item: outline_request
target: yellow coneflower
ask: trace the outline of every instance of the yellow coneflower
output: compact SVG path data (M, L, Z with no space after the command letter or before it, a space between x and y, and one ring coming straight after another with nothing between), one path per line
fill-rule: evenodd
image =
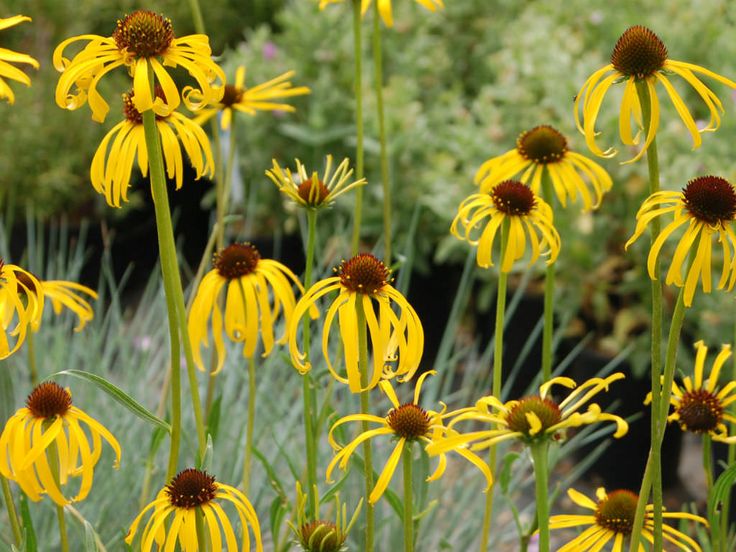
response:
M72 404L71 393L54 382L44 382L37 386L27 398L25 407L18 410L7 422L0 437L0 474L16 482L31 500L39 502L42 494L47 494L57 505L64 506L70 502L61 491L60 486L66 485L71 477L81 477L79 489L73 501L81 501L87 496L93 483L94 469L101 456L103 438L112 447L116 455L115 468L119 464L121 452L119 444L112 434L101 424ZM92 439L92 445L82 427L83 422ZM56 462L55 467L49 460L48 453L53 454Z
M201 369L205 369L201 354L201 346L209 347L208 326L212 319L212 336L217 356L216 374L222 368L225 358L225 349L223 337L223 314L219 304L221 294L226 287L224 319L224 332L232 341L243 343L243 357L252 358L256 351L260 334L264 349L263 356L269 355L275 343L285 343L287 338L286 332L279 340L274 338L274 326L281 312L287 326L292 316L296 301L292 288L294 284L302 292L303 287L291 270L277 261L262 258L256 247L249 243L235 243L216 253L214 257L214 269L205 275L197 290L188 321L188 331L192 345L195 363Z
M384 23L387 27L393 27L392 0L376 0L378 7L378 11ZM440 8L444 8L444 4L443 0L414 0L428 10L433 12ZM371 4L372 0L361 0L361 13L364 16ZM334 3L342 2L345 0L320 0L320 9L324 9L328 5Z
M315 171L309 176L305 167L300 160L296 159L296 171L294 175L289 168L282 169L274 158L272 169L266 171L266 175L271 179L281 192L303 207L316 209L331 205L336 198L353 188L366 184L366 178L350 181L353 171L349 166L349 161L346 157L333 172L333 159L331 155L327 155L324 171L322 177Z
M5 82L5 78L13 80L21 83L30 86L31 82L29 77L22 71L10 63L19 63L26 64L38 69L39 65L38 61L29 55L2 48L0 48L0 100L6 99L10 104L14 103L15 97L13 92L9 85ZM31 21L30 17L19 15L6 18L0 18L0 31L14 26L26 21Z
M179 473L158 494L155 500L146 506L134 520L125 539L128 545L132 544L143 516L153 508L153 513L143 529L138 549L142 552L151 552L155 542L157 550L174 550L178 542L186 552L196 552L200 550L197 534L197 513L204 517L204 535L210 550L226 550L230 552L238 552L239 548L234 529L227 515L217 500L229 502L234 505L242 527L242 551L250 550L251 541L248 526L253 533L257 552L262 552L263 548L259 523L254 509L245 495L234 487L215 481L215 477L208 474L204 471L190 468ZM170 524L165 523L173 513L173 518Z
M85 300L81 294L89 295L93 299L97 299L97 293L89 287L70 281L55 280L45 281L38 278L30 279L26 273L20 273L16 276L30 292L37 296L40 292L42 296L50 300L55 314L59 315L64 307L77 315L78 323L73 330L81 331L86 324L94 318L94 312L90 304ZM32 326L34 331L38 331L42 318L38 318Z
M40 324L44 303L44 294L32 292L41 288L37 278L17 265L7 264L0 257L0 331L0 360L6 358L18 350L24 341L29 327L33 328Z
M649 277L654 279L659 254L666 240L680 227L686 227L676 247L664 283L684 287L684 305L690 307L699 279L701 279L703 292L710 293L712 289L712 250L714 238L720 244L723 254L723 265L717 289L726 287L730 291L736 282L736 235L731 225L736 215L736 191L728 181L718 176L703 176L690 180L682 192L670 191L655 192L646 199L637 213L637 223L635 231L624 247L627 248L642 235L650 222L655 218L672 214L675 218L664 227L651 247L647 262ZM688 257L693 257L689 265Z
M683 431L709 435L712 440L729 443L736 443L736 435L729 436L727 426L724 422L736 423L736 418L725 409L736 400L736 381L730 381L721 387L718 382L722 367L732 353L730 345L724 345L714 361L709 377L704 380L704 366L708 348L701 339L695 343L696 355L694 371L694 377L686 376L680 386L673 382L670 403L674 411L668 418L669 422L677 421ZM646 398L646 404L651 403L651 391Z
M516 148L484 162L476 173L475 182L480 185L481 192L488 192L497 184L521 174L519 178L521 182L530 186L535 194L539 195L543 173L546 169L551 179L555 195L564 208L568 199L574 203L580 195L585 211L599 207L603 194L611 189L612 183L610 176L601 166L584 156L569 149L566 137L550 125L541 125L521 133L517 139Z
M245 87L246 68L241 65L236 71L235 84L226 84L221 98L207 101L200 91L187 87L183 92L186 104L198 112L194 122L202 125L218 113L222 113L220 124L222 130L228 130L231 124L234 109L250 115L255 115L257 111L272 111L277 110L289 112L294 112L295 108L289 104L278 101L288 98L308 94L312 91L306 86L293 87L289 79L295 75L295 71L288 71L264 83L251 87Z
M147 10L137 10L117 21L116 28L110 37L87 34L65 39L55 50L53 56L54 67L62 73L56 88L55 98L59 107L74 110L89 102L93 120L103 122L109 110L109 105L96 89L101 78L116 67L125 66L133 78L134 106L141 113L153 108L157 115L167 115L180 104L180 93L167 68L181 66L195 79L203 98L218 99L222 93L225 76L221 68L212 60L208 36L199 34L176 38L171 20L163 16ZM70 60L63 55L65 50L71 43L87 41L86 46ZM159 97L151 94L154 82L161 87L162 93ZM213 86L218 81L221 86Z
M296 481L296 510L295 523L287 521L299 545L304 552L342 552L346 550L345 545L349 532L357 520L363 501L362 497L349 520L348 520L346 503L340 504L339 493L334 493L335 513L335 522L318 519L320 506L318 493L316 485L313 490L315 507L311 520L307 512L307 495L302 491L300 482Z
M467 433L459 433L433 443L426 448L430 455L440 454L455 447L472 443L471 450L481 450L510 439L517 439L529 444L536 442L541 439L553 439L566 429L601 422L614 422L617 428L614 437L618 439L628 432L628 424L621 417L603 412L597 403L589 404L586 412L579 411L595 394L607 389L610 383L624 378L623 373L616 373L604 378L591 378L578 386L572 379L565 377L556 377L541 385L539 394L503 403L497 398L491 395L481 398L474 407L459 409L447 426L454 430L457 423L464 421L476 421L491 425L492 429L484 429ZM574 390L560 403L549 397L549 390L554 385L560 385Z
M551 207L527 186L520 182L512 180L507 180L495 185L489 192L469 196L460 206L451 227L451 233L459 239L468 241L472 245L477 246L477 264L484 268L493 266L492 252L495 239L505 221L508 221L508 232L505 254L501 262L501 272L509 272L516 261L525 255L527 234L531 247L530 264L536 261L541 254L548 255L547 264L553 263L559 254L560 246L560 237L553 224L553 215ZM487 218L489 219L479 234L476 230Z
M292 364L302 375L311 369L311 364L297 344L297 333L303 317L314 308L319 299L333 291L339 291L338 295L327 310L322 331L322 350L328 370L337 381L348 384L351 392L356 393L375 387L382 377L390 378L399 375L405 381L410 379L419 367L424 345L424 334L422 325L415 311L403 295L390 285L390 269L372 254L359 254L340 264L336 270L337 276L324 279L314 284L297 303L288 331L288 340ZM367 385L361 385L358 344L359 337L358 308L362 308L368 333L367 339L373 349L373 367L370 374L365 374ZM339 320L339 330L344 356L347 378L335 372L330 354L329 338L335 315Z
M588 515L559 515L551 516L549 526L553 529L590 526L579 535L558 549L558 552L581 552L602 550L609 542L613 541L612 552L624 552L624 541L631 536L638 499L637 494L627 490L615 490L607 493L603 487L596 489L597 502L572 488L567 491L569 497L576 505L594 512ZM686 534L666 524L662 524L663 538L684 552L702 552L697 542ZM641 535L649 542L653 543L654 518L651 504L646 509L644 525ZM665 512L661 515L666 519L689 520L708 526L708 521L699 516L684 512Z
M369 502L373 504L379 500L390 482L406 446L414 441L418 441L430 446L446 432L441 420L447 414L424 409L419 406L421 388L425 378L436 373L431 371L422 374L417 381L412 402L401 404L390 382L386 381L379 382L380 387L393 406L385 417L366 414L355 414L343 417L331 427L328 438L331 445L337 452L327 469L326 475L328 482L332 472L336 466L345 469L352 454L366 440L385 435L398 440L369 497ZM486 478L488 488L492 485L493 478L487 463L461 445L450 447L443 450L437 469L426 481L433 481L439 478L445 470L446 464L445 452L454 451L478 467ZM334 440L333 432L344 423L362 421L379 424L378 428L362 432L351 442L343 447Z
M127 201L127 194L134 162L136 158L141 173L146 177L148 170L148 154L142 117L135 105L135 93L125 93L123 99L125 120L114 126L102 140L93 158L90 171L91 182L97 192L104 195L109 206L120 207L122 201ZM166 173L169 179L175 179L177 190L182 186L184 170L182 146L196 172L196 180L203 176L211 177L214 173L214 163L208 137L201 127L179 112L173 111L167 115L156 117L156 127L160 136Z
M636 82L644 82L648 90L651 107L650 119L647 124L649 130L642 148L628 163L638 160L646 151L654 139L659 126L660 108L655 86L658 82L663 86L679 115L692 137L694 150L701 145L700 132L716 130L720 125L719 111L723 111L722 102L698 77L696 73L707 76L732 88L736 88L736 82L694 64L668 59L667 48L658 36L648 28L637 25L626 30L618 40L611 55L611 63L596 71L586 80L575 99L574 106L577 127L585 136L586 144L595 155L610 157L616 154L616 149L601 150L595 142L595 123L604 97L609 88L616 83L625 82L625 86L619 114L619 131L622 142L629 147L638 144L640 131L632 133L631 118L635 120L638 127L643 128L642 111L636 88ZM678 75L694 88L705 104L710 114L709 124L702 129L698 129L694 119L684 102L667 77L672 74ZM580 121L580 105L582 101L583 122Z

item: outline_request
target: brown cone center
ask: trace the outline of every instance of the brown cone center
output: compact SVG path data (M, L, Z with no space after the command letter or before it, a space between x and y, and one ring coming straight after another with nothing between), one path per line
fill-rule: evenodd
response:
M222 277L229 279L233 279L241 277L251 273L256 269L261 257L257 249L251 243L236 243L227 247L215 254L214 259L214 266Z
M334 523L319 520L310 522L301 526L299 532L300 544L305 552L340 552L346 539L346 535L340 532Z
M308 205L313 207L321 205L326 200L330 193L330 191L326 186L323 181L317 180L315 186L313 179L309 179L299 184L297 192L300 198L305 201Z
M679 422L683 429L697 433L705 433L715 430L721 421L724 410L720 400L712 393L704 389L698 389L684 393L677 408L677 412L679 416Z
M598 526L608 529L617 534L630 535L632 531L637 504L638 497L635 493L625 490L616 490L609 493L606 499L599 501L594 515Z
M44 382L34 388L26 400L26 406L34 417L48 419L57 416L64 416L71 407L72 403L70 394L63 388L54 382Z
M431 422L429 415L424 409L413 403L406 403L390 411L386 418L388 425L394 432L396 436L412 441L427 434L429 430Z
M369 294L377 293L381 289L389 283L390 271L382 261L370 254L360 254L353 257L347 261L343 261L336 270L340 278L341 285L350 291Z
M666 47L659 37L652 31L646 27L637 25L629 28L621 36L615 44L611 57L611 63L617 71L628 77L634 77L638 79L643 79L662 69L667 59L668 52Z
M731 184L723 178L714 176L704 176L690 180L683 190L683 200L689 213L697 219L710 225L725 224L733 220L736 213L736 192Z
M541 125L522 133L517 140L517 150L521 156L536 163L546 164L558 162L563 158L567 151L567 140L559 131L548 125Z
M523 183L512 180L507 180L496 185L490 192L490 194L496 208L500 211L508 215L515 216L524 216L530 214L536 203L536 199L531 189Z
M205 504L214 499L217 488L215 481L215 477L209 475L204 471L190 468L183 471L176 475L166 487L165 491L169 498L170 504L177 508L191 508Z
M171 20L149 10L137 10L118 21L112 36L119 50L133 53L138 58L149 58L164 54L174 38L173 28Z
M239 102L242 98L243 94L243 90L234 86L230 84L226 84L224 88L223 96L221 100L220 99L220 104L225 107L230 107L235 104Z
M542 434L549 428L560 422L562 417L560 409L557 403L550 399L537 396L529 396L521 399L512 407L507 415L506 419L509 429L515 432L519 432L529 437L535 437ZM532 428L527 416L532 413L541 421L541 429L534 435L529 434Z

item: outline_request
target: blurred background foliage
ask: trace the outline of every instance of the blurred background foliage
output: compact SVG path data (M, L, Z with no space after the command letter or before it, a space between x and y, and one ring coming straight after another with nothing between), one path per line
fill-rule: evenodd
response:
M397 247L402 248L413 216L419 216L414 242L415 269L427 273L432 266L461 264L468 246L450 237L447 229L460 201L475 190L472 177L483 160L513 148L519 132L540 124L551 124L568 136L572 150L588 153L572 117L573 98L589 73L607 63L613 45L621 32L634 23L649 26L664 40L673 59L693 62L730 77L736 76L736 44L726 31L736 23L736 9L729 1L691 2L572 0L566 1L464 0L448 2L443 13L429 14L414 2L394 1L396 28L384 33L385 95ZM241 116L238 121L238 173L234 192L235 210L247 214L249 236L298 233L296 214L282 206L282 198L263 174L273 158L289 166L297 156L310 167L321 169L325 154L354 157L352 18L349 2L320 11L312 0L213 0L204 7L204 19L214 49L230 78L242 63L248 67L246 85L258 84L292 68L297 72L292 82L312 88L312 95L293 100L298 112ZM13 131L0 150L1 192L19 215L31 210L44 220L64 215L71 220L116 218L141 207L147 187L131 188L131 204L118 212L108 209L88 184L89 165L102 135L116 123L114 96L111 115L103 126L90 121L88 110L68 113L54 105L53 92L57 78L50 59L54 46L68 36L85 33L111 34L116 19L139 6L131 0L5 0L0 17L22 12L34 20L3 34L4 45L34 54L42 63L29 90L18 89L16 107L0 106L0 125ZM621 165L633 152L622 151L614 160L598 160L613 176L614 186L598 212L582 215L574 208L556 215L565 245L558 263L560 304L579 314L567 331L572 337L594 332L598 349L614 355L633 339L642 340L639 370L646 361L648 279L644 271L645 239L625 253L622 245L633 230L635 213L646 192L646 164ZM731 149L736 137L736 97L722 85L709 81L727 108L720 131L705 136L702 148L692 154L690 140L668 99L664 100L659 144L662 181L664 188L679 189L693 176L710 173L736 179ZM380 239L381 196L370 42L370 21L364 21L364 88L366 123L366 188L364 240L369 248ZM717 294L697 301L702 311L690 333L720 341L731 316L722 317L722 301ZM324 218L337 256L344 254L350 230L352 197L347 197ZM616 117L621 87L606 97L599 121L601 146L618 145ZM188 2L160 0L150 7L172 18L178 36L194 32ZM696 115L707 116L695 92L674 79L676 86ZM211 206L210 183L193 183L201 193L195 200ZM487 309L492 293L478 294L479 309ZM250 208L243 204L242 186L252 190ZM476 277L492 281L490 270ZM114 91L114 78L104 85Z

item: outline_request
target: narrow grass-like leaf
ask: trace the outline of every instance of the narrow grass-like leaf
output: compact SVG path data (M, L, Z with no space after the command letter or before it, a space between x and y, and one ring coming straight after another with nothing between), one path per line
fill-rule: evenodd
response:
M21 519L23 527L23 538L25 542L24 550L27 552L37 552L37 540L27 500L24 494L20 493L20 507Z
M68 375L87 381L94 384L115 400L141 419L164 429L170 433L172 428L168 423L156 416L144 407L129 395L119 388L102 377L85 371L71 369L58 372L49 376L49 380L57 376Z

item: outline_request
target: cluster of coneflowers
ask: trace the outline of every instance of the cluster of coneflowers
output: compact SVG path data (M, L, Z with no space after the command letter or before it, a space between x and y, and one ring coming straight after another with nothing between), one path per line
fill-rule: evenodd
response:
M659 264L668 238L681 231L664 280L682 289L673 313L663 372L660 346L652 348L652 450L640 492L598 489L593 499L571 488L567 495L589 514L549 515L548 452L573 428L610 421L614 438L624 438L629 426L621 417L605 411L592 399L624 376L621 372L577 382L565 376L553 377L554 264L562 249L562 239L554 225L555 210L580 202L584 211L598 208L613 182L602 166L569 148L568 139L547 122L520 134L514 148L481 164L476 176L477 191L460 204L450 233L476 247L479 267L499 267L492 390L473 404L450 411L442 402L436 411L420 405L421 388L434 371L419 372L425 332L414 308L392 284L389 195L384 212L389 224L382 259L358 250L358 239L332 276L313 282L317 214L346 192L364 187L362 133L359 137L355 177L347 159L336 165L328 154L323 172L309 171L298 159L293 171L275 161L265 175L307 215L307 267L302 279L276 260L265 259L252 243L223 244L231 166L216 167L209 139L201 126L219 115L219 127L233 133L237 111L251 115L263 110L294 110L284 99L308 93L308 87L291 87L291 71L250 89L245 86L245 67L238 68L233 85L213 59L206 34L176 37L170 19L143 9L119 19L110 37L84 35L66 40L53 52L54 65L61 73L56 92L56 104L71 111L89 105L93 121L104 122L111 108L97 89L101 77L120 66L131 77L130 89L121 93L123 119L103 138L90 167L90 182L113 208L126 201L134 163L151 180L170 333L171 428L167 483L132 522L125 541L141 550L263 549L259 519L247 496L251 467L257 361L285 343L303 386L306 494L298 481L293 532L304 551L341 551L362 506L349 518L336 498L336 523L319 518L318 390L311 367L321 361L333 379L360 397L361 410L333 422L326 436L335 453L324 470L328 481L336 467L345 470L360 447L365 481L364 550L374 550L374 509L402 464L404 550L415 549L412 470L418 445L437 461L428 481L439 479L446 470L450 451L477 467L484 479L487 498L480 544L486 551L491 527L498 444L511 440L528 449L534 466L540 551L550 550L550 529L590 526L559 550L623 550L627 539L633 552L647 542L660 551L665 540L682 550L702 550L691 535L662 521L664 517L708 525L706 519L690 513L662 512L660 447L667 420L704 436L705 448L713 440L736 443L728 424L736 423L728 408L736 398L736 380L723 384L718 379L732 350L725 344L705 379L706 345L697 341L695 365L678 385L674 380L680 328L700 282L704 292L711 292L714 261L722 262L717 287L731 290L736 282L736 192L729 182L718 176L694 176L680 192L659 190L656 143L659 115L658 84L664 89L698 147L703 132L718 129L722 107L719 98L698 78L699 73L736 89L736 83L696 65L670 60L661 39L640 25L626 30L614 47L610 64L592 74L575 98L575 120L591 152L605 158L617 152L597 146L595 123L606 92L614 84L624 84L619 130L624 146L642 145L630 163L648 154L651 194L638 211L636 228L627 246L652 229L647 268L653 282L652 342L661 342L662 308ZM120 446L108 430L73 404L70 390L31 374L34 386L25 403L7 422L0 436L0 474L16 546L24 534L7 481L14 481L33 502L48 496L58 507L61 549L69 550L64 524L64 507L89 495L104 439L120 461ZM197 466L203 459L207 436L203 421L210 407L216 376L225 365L228 342L236 344L248 366L249 397L241 491L198 468L180 469L182 354L189 382L198 444ZM508 275L521 259L533 264L541 257L546 261L543 357L536 394L509 400L502 399L503 326ZM215 176L217 189L217 244L212 270L196 281L189 306L185 305L167 199L166 176L181 188L185 156L198 177ZM0 262L0 359L14 354L40 330L44 304L49 299L57 313L66 307L79 317L78 331L94 316L86 297L97 298L93 290L72 282L43 280L21 267ZM711 114L708 124L700 129L669 80L676 74L692 86ZM393 22L390 0L354 2L358 34L361 16L373 5L374 32L380 33L379 17L389 28ZM0 50L0 76L28 84L28 76L10 63L39 64L27 55ZM394 447L374 480L372 439L392 440ZM179 90L168 68L183 67L196 84ZM202 406L195 368L209 371L207 400ZM392 404L387 412L373 413L376 387ZM344 444L337 439L351 422L361 425L356 436ZM319 320L321 356L313 352L312 324ZM381 99L378 110L383 162L386 142ZM0 30L30 19L17 16L0 20ZM0 99L14 100L13 92L0 77ZM416 0L429 11L444 7L441 0ZM221 503L233 505L240 531L223 509ZM360 237L360 201L356 201L355 236ZM81 41L85 45L68 58L67 50ZM321 8L339 0L320 0Z

